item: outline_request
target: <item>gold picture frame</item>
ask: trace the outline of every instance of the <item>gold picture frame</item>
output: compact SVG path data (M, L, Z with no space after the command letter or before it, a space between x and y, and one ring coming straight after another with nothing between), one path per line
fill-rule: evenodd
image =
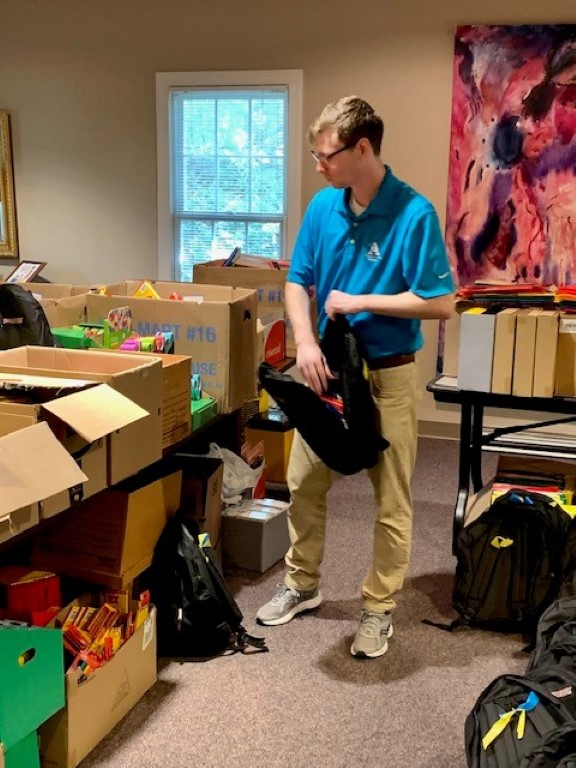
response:
M12 150L9 113L5 110L0 110L0 259L18 259L18 246L16 212Z

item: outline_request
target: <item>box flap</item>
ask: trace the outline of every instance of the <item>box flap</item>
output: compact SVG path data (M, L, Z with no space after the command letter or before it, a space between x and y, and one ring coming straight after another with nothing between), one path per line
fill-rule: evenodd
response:
M19 389L32 391L42 389L47 390L49 389L59 393L66 389L77 390L99 383L92 380L61 377L54 377L39 375L31 375L21 372L0 372L0 389L9 390Z
M105 383L93 388L57 399L43 405L43 408L53 414L66 423L86 440L92 442L128 425L149 416L149 412Z
M5 516L20 508L52 496L77 484L87 481L87 477L79 468L74 460L53 434L45 422L40 422L0 438L0 486L2 490L0 497L0 516Z

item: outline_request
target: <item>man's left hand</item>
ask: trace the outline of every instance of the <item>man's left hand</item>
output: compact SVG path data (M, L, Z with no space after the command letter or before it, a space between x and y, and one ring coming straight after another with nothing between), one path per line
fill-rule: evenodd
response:
M338 290L332 290L329 294L325 306L325 310L329 318L333 321L337 314L355 314L361 311L359 296L355 296Z

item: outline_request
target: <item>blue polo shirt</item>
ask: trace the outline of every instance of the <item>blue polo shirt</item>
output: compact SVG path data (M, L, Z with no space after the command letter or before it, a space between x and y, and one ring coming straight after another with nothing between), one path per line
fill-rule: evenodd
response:
M368 294L389 295L409 291L425 299L452 293L454 286L436 212L430 202L409 186L395 177L387 165L385 176L376 195L364 212L357 217L349 207L350 190L326 188L316 194L307 208L295 245L287 280L306 287L315 285L318 302L318 325L321 337L328 320L324 307L328 294L335 289L355 295ZM363 312L347 316L363 348L363 353L368 361L389 355L415 352L423 346L420 319L405 319Z

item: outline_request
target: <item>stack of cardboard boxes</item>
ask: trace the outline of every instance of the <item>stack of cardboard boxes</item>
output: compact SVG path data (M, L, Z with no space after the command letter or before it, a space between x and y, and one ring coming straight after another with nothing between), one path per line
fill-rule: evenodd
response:
M270 270L265 277L271 287L253 292L252 286L154 283L157 300L132 296L140 281L125 281L106 288L106 295L91 292L88 286L33 284L26 286L38 296L52 327L103 321L110 309L129 305L135 330L144 336L170 330L175 336L175 356L33 347L0 351L0 473L3 478L0 499L0 544L37 525L31 549L33 566L112 589L125 589L150 564L155 543L166 521L183 502L210 535L215 551L221 552L222 462L173 452L190 433L191 374L200 374L202 389L217 400L219 413L233 412L256 395L257 335L257 295L274 315L261 334L262 354L288 354L284 345L283 286L285 274ZM50 672L60 683L55 688L44 672L39 687L56 691L51 703L31 721L13 730L14 712L28 705L12 697L3 672L0 690L0 758L11 768L24 752L38 756L36 729L40 729L42 765L57 768L74 768L138 700L156 679L155 611L149 619L85 685L76 673L62 674L62 634L56 630L35 630L56 636L59 665ZM246 545L256 558L246 566L264 569L277 560L277 532L282 532L282 555L287 545L286 514L282 504L273 514L258 512L245 517L259 529ZM0 632L0 644L12 633ZM22 764L36 766L31 757Z
M539 397L548 398L554 396L572 397L576 395L576 319L573 315L537 308L471 308L460 315L460 335L457 365L458 385L459 389L504 394L525 397Z

